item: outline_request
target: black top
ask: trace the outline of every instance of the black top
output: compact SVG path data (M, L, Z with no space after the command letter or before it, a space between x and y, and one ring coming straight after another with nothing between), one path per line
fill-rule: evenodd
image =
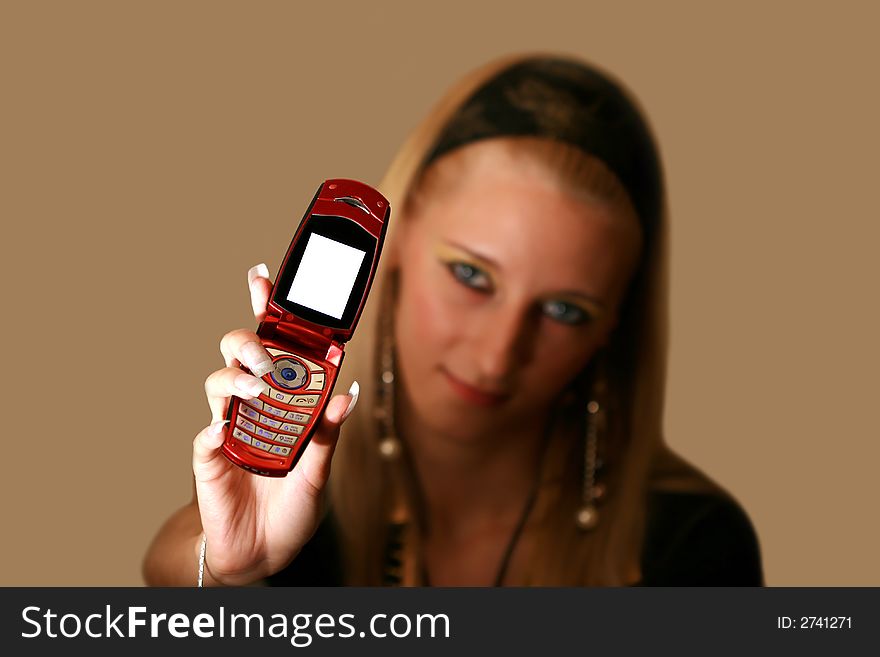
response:
M758 539L750 520L738 503L732 499L712 494L669 492L654 492L649 497L648 522L642 559L642 586L763 586L763 575ZM312 538L289 566L268 579L269 584L275 586L341 586L342 582L341 556L332 514L328 514Z

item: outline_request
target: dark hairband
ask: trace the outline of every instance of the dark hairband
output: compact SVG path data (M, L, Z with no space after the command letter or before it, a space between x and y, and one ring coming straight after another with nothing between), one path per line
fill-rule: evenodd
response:
M616 84L598 72L581 63L564 59L543 57L522 61L504 70L478 88L458 110L443 130L425 160L426 165L449 151L478 140L506 136L530 136L543 137L568 143L603 161L618 178L628 193L647 237L652 233L660 212L662 193L662 174L656 147L644 120L636 107Z

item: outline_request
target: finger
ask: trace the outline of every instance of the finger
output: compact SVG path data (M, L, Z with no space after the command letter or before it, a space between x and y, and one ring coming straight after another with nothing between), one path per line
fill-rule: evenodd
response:
M234 367L240 363L249 368L254 375L260 377L274 370L274 365L271 358L255 332L245 329L236 329L224 335L220 343L220 351L224 358L227 367Z
M295 486L299 487L305 494L315 498L319 497L329 477L332 458L338 439L341 426L354 408L358 400L359 388L357 382L353 382L348 394L333 397L328 404L318 429L307 447L299 463L291 474Z
M193 471L197 481L204 481L212 479L228 468L228 460L221 458L221 450L225 437L226 420L221 420L213 423L197 434L193 442Z
M266 315L266 310L273 283L269 279L269 271L265 264L261 263L253 267L249 270L247 275L252 307L255 317L259 321L263 321Z
M270 388L265 382L258 378L246 373L239 369L230 367L218 370L209 375L205 382L205 390L209 406L211 410L213 421L224 419L230 396L236 396L243 399L252 399L257 397L261 394L268 394Z

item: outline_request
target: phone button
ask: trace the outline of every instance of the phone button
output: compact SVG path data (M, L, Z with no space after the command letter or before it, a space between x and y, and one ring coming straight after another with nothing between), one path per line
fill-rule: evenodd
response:
M276 442L283 443L289 445L294 445L298 439L295 437L282 434L278 434L276 438Z
M311 418L310 414L301 413L293 411L287 411L286 418L294 421L295 422L308 423Z
M302 363L290 358L286 358L275 361L275 370L270 373L271 380L278 386L288 389L296 389L302 387L306 382L308 375L306 368Z
M311 407L316 406L320 398L320 395L294 395L290 404L296 406L302 406Z
M266 430L261 427L255 427L255 433L259 436L268 440L276 440L276 434L267 430Z
M269 452L273 446L256 438L253 438L251 445L261 450Z
M282 425L282 421L262 415L258 415L256 420L263 424L278 430Z
M277 408L273 406L268 403L263 404L261 403L263 411L281 418L285 418L287 411Z
M290 404L294 397L293 395L285 393L279 390L273 388L270 392L269 397L273 400L285 404Z
M256 410L245 404L239 404L239 412L243 415L255 421L259 421L261 416Z
M240 441L248 445L252 444L252 440L251 436L237 428L233 430L233 436Z
M318 373L313 375L306 390L323 390L325 382L325 377L324 373Z
M289 423L285 423L278 427L281 431L296 435L301 435L304 428L302 425L293 424ZM279 438L280 441L280 435Z
M291 449L290 447L286 447L278 445L273 445L270 450L270 453L275 454L282 456L286 456L290 453Z
M251 422L247 420L242 416L238 416L236 420L236 425L251 432L255 432L256 426Z

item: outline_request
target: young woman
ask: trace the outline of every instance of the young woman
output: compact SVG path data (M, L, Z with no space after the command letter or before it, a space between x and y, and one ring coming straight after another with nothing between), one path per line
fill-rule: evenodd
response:
M205 388L216 421L195 437L193 452L195 498L166 521L147 553L143 569L148 584L194 584L201 545L205 544L205 584L241 585L263 580L273 584L442 585L759 585L763 581L757 540L747 516L729 495L665 447L662 434L667 330L666 221L661 164L651 133L634 101L608 76L578 61L558 56L510 57L477 70L452 89L405 144L380 186L394 208L380 271L343 368L339 388L356 379L349 393L332 398L319 430L297 467L284 479L259 478L232 465L218 452L226 430L222 421L230 396L258 396L263 382L240 371L239 362L259 373L268 358L252 330L231 331L220 345L227 366L209 376ZM252 301L259 320L272 286L264 265L249 272Z

